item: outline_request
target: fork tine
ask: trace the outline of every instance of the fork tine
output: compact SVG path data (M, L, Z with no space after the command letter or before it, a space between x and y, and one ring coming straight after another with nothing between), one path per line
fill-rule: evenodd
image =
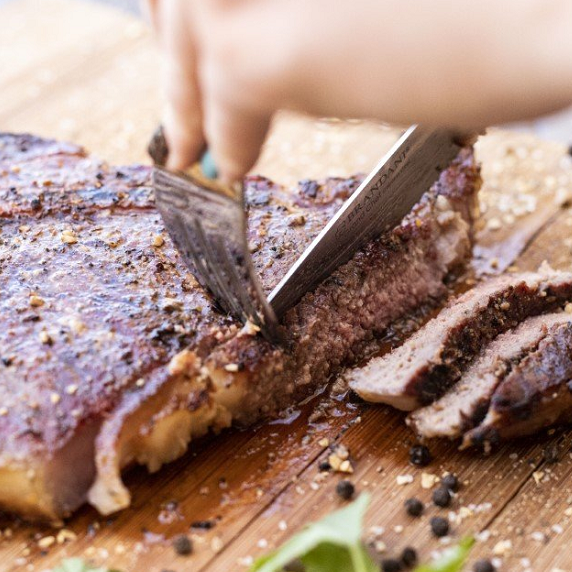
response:
M198 241L199 248L204 257L206 263L213 279L217 284L221 300L223 300L228 307L227 310L236 315L243 316L244 312L239 302L232 292L225 280L225 278L221 272L221 262L217 258L217 253L211 248L211 242L206 235L200 220L196 219L194 227Z
M185 217L187 224L182 224L182 230L185 234L186 238L186 245L188 248L188 253L197 269L201 278L206 284L208 288L215 296L218 300L222 300L221 292L218 283L213 278L213 274L204 256L195 246L198 241L194 232L193 233L194 227L189 217Z
M230 285L230 290L236 299L236 301L241 307L242 314L245 320L248 320L260 327L263 326L259 312L253 304L250 293L244 290L244 281L240 277L237 271L236 265L229 253L228 248L222 243L222 239L218 236L218 240L214 241L213 245L217 250L218 258L221 262L221 266L224 270Z
M221 263L221 268L223 269L232 293L236 300L236 303L240 305L242 314L245 320L249 320L254 323L259 322L259 317L248 292L244 288L243 284L247 278L241 279L236 268L236 263L232 258L227 247L223 243L223 241L219 236L217 240L213 241L213 245L217 251L218 259Z

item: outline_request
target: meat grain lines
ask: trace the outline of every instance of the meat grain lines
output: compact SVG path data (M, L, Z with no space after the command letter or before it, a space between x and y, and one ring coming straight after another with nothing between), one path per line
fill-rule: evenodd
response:
M369 487L374 497L367 524L385 525L387 532L383 538L389 547L427 544L422 551L424 557L440 544L430 539L428 517L436 512L431 508L423 519L413 522L405 516L401 501L416 493L427 502L431 492L420 487L420 471L406 464L410 433L404 426L402 416L381 407L354 411L315 426L309 438L305 412L290 425L265 426L252 433L237 433L200 445L192 454L153 477L136 470L128 479L134 495L134 507L90 534L87 527L98 519L88 508L66 525L78 535L78 540L48 548L46 557L39 554L38 538L55 534L53 530L10 526L14 531L0 542L1 571L27 569L14 563L21 556L37 570L49 568L65 554L92 555L127 571L145 569L154 572L164 569L243 570L236 559L266 551L259 544L279 542L302 524L339 505L334 492L337 477L328 480L315 492L310 486L317 469L316 461L326 455L320 439L340 440L349 446L356 472L352 477L359 491ZM78 140L105 157L129 162L142 158L139 143L145 141L156 120L155 59L149 38L127 38L130 21L99 6L62 0L48 0L40 7L54 14L48 27L61 41L62 53L67 53L66 83L58 84L63 61L45 51L30 52L27 72L20 77L13 93L15 114L0 117L1 128L37 131L48 136ZM504 569L522 569L520 558L529 557L535 564L533 570L570 569L566 551L572 540L566 503L572 491L572 464L568 456L570 439L565 435L509 444L485 459L469 453L457 453L451 443L432 448L436 460L425 471L435 473L450 469L471 482L458 493L463 505L475 503L475 516L452 528L456 535L482 528L500 532L476 548L474 556L488 555L499 540L510 536L514 550ZM487 184L481 196L488 209L485 220L501 218L479 233L480 244L490 244L517 235L516 246L531 242L517 263L521 270L535 270L545 257L557 268L570 269L572 255L562 241L571 234L572 212L558 210L553 203L560 178L568 172L563 148L523 136L500 133L487 136L479 146ZM316 177L331 174L347 174L367 170L387 144L388 130L368 125L360 138L360 126L350 126L349 132L334 124L322 124L309 132L306 122L293 118L277 126L278 137L268 146L262 166L268 176ZM6 27L3 36L14 48L9 54L0 49L0 69L6 69L4 59L41 40L46 21L36 17L39 3L22 0L22 27ZM213 529L195 534L196 554L188 560L175 556L169 545L144 543L143 528L169 536L187 530L191 521L208 519L222 517ZM548 215L533 223L534 213L526 213L511 224L502 219L504 214L494 207L502 191L515 198L507 208L534 200L548 206ZM562 462L548 466L541 454L546 444L563 439ZM36 87L46 69L55 74L46 102ZM82 35L81 47L68 31L89 19L92 23ZM415 474L414 483L400 487L394 485L397 475ZM548 532L548 544L531 539L532 532ZM102 57L97 49L111 40L117 45ZM89 78L77 72L99 62ZM168 501L178 499L178 509L168 511ZM24 83L32 98L21 102ZM361 411L362 423L346 427ZM554 522L563 526L562 534L549 529ZM405 525L403 533L394 532L393 526ZM541 186L526 190L527 180ZM538 162L531 157L540 151L544 155ZM545 473L537 484L532 474ZM1 10L7 10L21 1L17 0ZM502 252L514 252L514 243Z

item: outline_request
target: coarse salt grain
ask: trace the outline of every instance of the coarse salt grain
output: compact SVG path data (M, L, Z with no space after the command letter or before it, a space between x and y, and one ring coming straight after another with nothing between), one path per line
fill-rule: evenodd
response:
M249 320L247 320L244 325L239 334L241 336L256 336L260 331L260 327L255 324Z
M41 331L39 335L40 342L43 344L51 344L53 341L50 335L45 331Z
M32 307L39 307L44 305L45 304L44 300L40 297L36 295L31 295L29 298L29 302Z
M73 541L77 539L77 535L72 531L67 529L61 529L57 534L56 539L58 544L63 544L67 541Z
M338 445L336 448L335 452L338 457L343 460L345 460L349 458L349 450L343 445Z
M421 476L421 485L423 489L430 489L435 486L436 483L440 480L438 476L433 474L423 472Z
M483 530L475 535L476 540L480 542L487 542L491 535L491 532L488 530Z
M38 542L38 547L41 549L45 549L50 547L56 542L56 538L53 536L48 536L41 538Z
M354 470L349 460L345 460L340 464L339 471L341 472L351 474L355 471Z
M553 526L552 524L551 530L556 534L562 534L563 530L563 527L559 524L554 524Z
M373 545L376 552L380 554L386 552L387 548L386 543L380 540L376 540Z
M61 233L60 237L61 241L66 244L74 244L78 242L78 239L76 234L71 230L65 230Z
M369 535L373 537L377 537L381 536L385 532L385 528L381 526L375 525L371 527L370 527L368 533L369 531Z
M494 555L499 556L503 556L509 553L512 549L512 540L501 540L495 544L492 551Z
M156 235L153 237L152 244L153 246L158 248L164 245L165 241L163 236L161 235Z

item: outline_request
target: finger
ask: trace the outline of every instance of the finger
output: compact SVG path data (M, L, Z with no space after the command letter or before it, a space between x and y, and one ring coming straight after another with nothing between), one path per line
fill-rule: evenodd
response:
M169 149L169 155L166 166L171 169L184 169L197 160L204 146L202 123L201 99L196 70L197 62L189 5L186 0L162 0L158 5L159 10L158 19L159 32L163 54L162 81L165 98L165 106L163 116L165 135Z
M224 182L231 184L241 179L255 164L268 131L270 123L270 116L257 110L242 107L230 98L228 94L212 94L208 92L204 102L205 110L205 128L206 138L214 158L219 174L220 179Z
M158 32L158 5L161 0L140 0L140 7L143 19L149 23L157 34Z

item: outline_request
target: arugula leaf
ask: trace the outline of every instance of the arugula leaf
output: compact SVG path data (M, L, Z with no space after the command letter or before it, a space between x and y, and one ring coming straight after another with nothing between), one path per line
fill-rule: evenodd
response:
M378 569L367 552L361 540L363 519L369 500L369 494L362 494L357 500L346 507L328 515L321 520L305 527L302 531L295 535L280 548L271 554L257 560L251 568L249 572L281 572L287 564L298 558L305 567L306 572L377 572Z
M69 558L62 561L52 572L119 572L116 570L111 570L107 568L101 567L94 567L90 564L80 558Z
M422 565L417 567L414 572L457 572L461 571L469 552L475 541L473 537L468 537L461 540L459 544L445 551L442 556L438 558L429 564Z

